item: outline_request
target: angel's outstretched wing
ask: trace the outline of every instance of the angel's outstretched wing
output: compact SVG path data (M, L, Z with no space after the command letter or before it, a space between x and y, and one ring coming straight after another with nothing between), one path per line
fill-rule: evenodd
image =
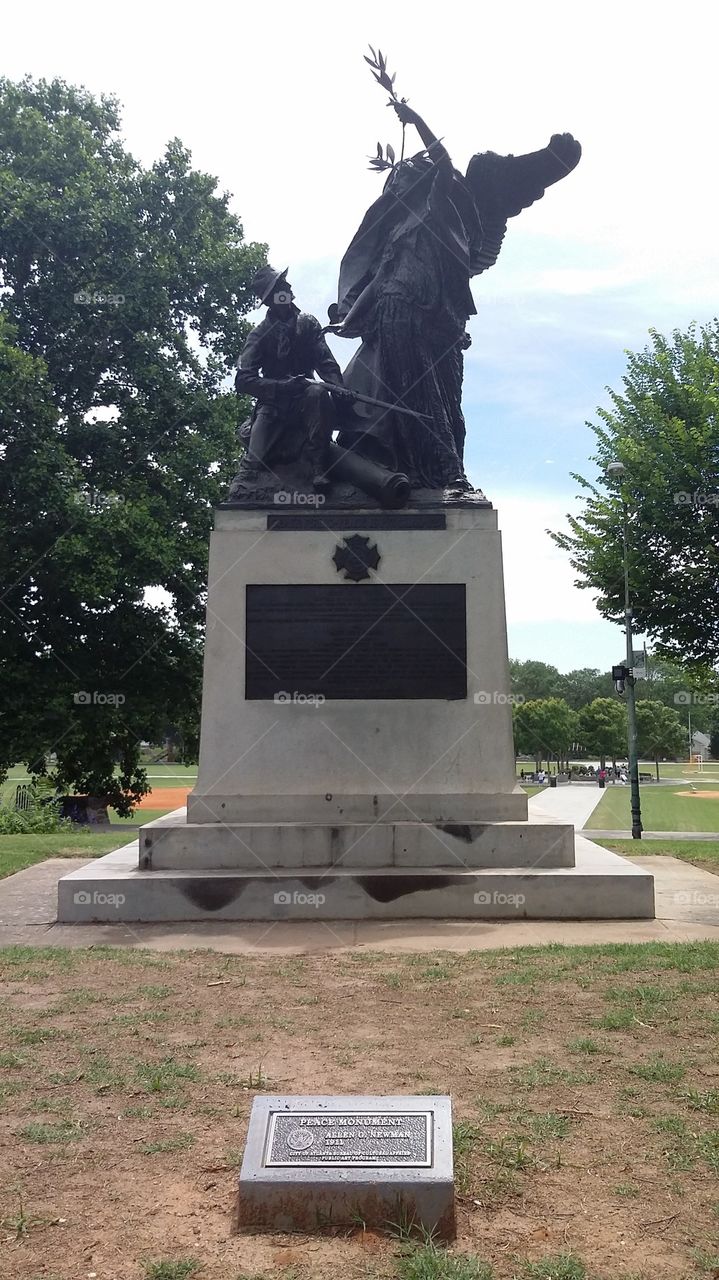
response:
M500 251L508 220L543 196L547 187L563 178L575 168L581 156L581 146L570 133L553 135L547 147L521 156L501 156L491 152L474 155L467 168L466 182L470 189L482 223L482 238L472 262L472 274L478 274L494 264Z

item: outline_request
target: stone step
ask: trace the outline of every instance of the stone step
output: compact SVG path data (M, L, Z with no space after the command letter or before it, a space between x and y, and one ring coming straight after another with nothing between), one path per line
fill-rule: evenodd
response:
M527 820L528 808L527 795L518 784L511 790L435 793L403 789L368 792L348 792L337 789L320 794L306 793L259 793L248 791L232 794L201 791L198 786L187 796L187 811L190 821L200 823L289 823L318 824L443 822L448 823L486 823ZM301 759L311 755L313 747L301 738L290 746L293 753ZM332 754L339 753L339 745L331 740ZM403 742L403 732L397 728L398 741ZM367 748L366 760L371 760L371 750ZM449 706L458 707L458 703L450 701ZM453 734L458 730L453 722Z
M314 868L266 870L138 870L135 845L113 852L63 877L59 883L58 920L65 923L224 920L245 921L383 919L462 919L466 920L529 919L644 919L654 917L653 877L631 863L578 837L576 866L570 868L432 869L415 867L375 869Z
M443 868L460 869L514 867L572 867L574 863L574 827L552 822L516 822L477 824L427 824L419 823L330 825L291 823L259 824L182 823L150 825L140 830L140 868L144 870L253 870L343 867L353 871L375 868Z

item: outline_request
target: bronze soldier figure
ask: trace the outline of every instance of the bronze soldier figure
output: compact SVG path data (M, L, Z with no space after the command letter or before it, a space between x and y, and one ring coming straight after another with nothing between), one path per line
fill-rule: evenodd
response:
M326 489L330 484L327 474L329 448L336 423L336 408L332 392L311 381L315 372L327 382L342 386L342 373L326 342L319 321L296 306L286 270L278 272L268 265L259 270L253 282L255 292L268 309L266 317L249 335L238 359L235 386L238 394L256 396L256 402L252 417L247 457L249 462L271 470L276 463L296 459L304 447L310 460L315 489Z

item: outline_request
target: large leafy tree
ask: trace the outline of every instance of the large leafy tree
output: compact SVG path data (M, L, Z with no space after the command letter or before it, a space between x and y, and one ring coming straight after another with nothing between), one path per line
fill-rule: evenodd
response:
M622 393L611 393L611 407L598 411L595 461L602 476L595 484L575 475L584 490L584 509L576 518L568 517L570 531L553 533L556 542L569 552L581 586L596 591L598 607L605 618L620 619L623 611L622 534L622 498L628 509L631 595L637 632L650 634L659 649L682 664L704 667L719 664L719 474L719 320L705 326L675 333L668 339L653 331L650 344L639 354L630 354ZM605 469L612 460L625 464L623 478L607 478Z
M619 756L626 756L628 743L626 705L617 699L605 698L596 698L581 710L578 717L578 729L579 739L585 751L598 757L603 768L608 757L615 764Z
M678 713L687 729L691 719L692 730L709 732L713 711L718 699L719 677L716 672L712 672L699 667L688 670L674 662L651 655L649 660L646 679L636 680L636 699L648 699L660 702Z
M597 697L611 696L613 692L613 684L610 672L602 673L597 669L589 668L574 669L562 676L563 696L572 708L576 710L587 704Z
M510 670L511 690L513 695L528 701L561 696L564 678L557 668L550 664L535 660L510 660Z
M589 668L576 669L563 674L555 666L536 660L510 660L511 692L527 701L556 697L565 699L574 710L578 709L596 697L611 695L613 686L610 672L602 673L597 669Z
M657 782L660 778L659 763L660 757L676 757L686 748L686 736L684 727L680 718L676 711L660 702L647 699L641 699L636 702L638 745L640 756L655 761Z
M141 167L120 141L118 104L63 83L0 81L0 522L1 768L21 759L41 772L49 752L56 752L58 786L108 796L123 813L148 786L139 762L139 740L154 737L169 723L182 726L188 748L196 736L207 547L212 508L224 492L236 459L236 405L226 379L247 330L246 313L254 305L248 282L265 258L264 246L244 243L242 227L213 178L192 168L188 151L175 139L151 168Z

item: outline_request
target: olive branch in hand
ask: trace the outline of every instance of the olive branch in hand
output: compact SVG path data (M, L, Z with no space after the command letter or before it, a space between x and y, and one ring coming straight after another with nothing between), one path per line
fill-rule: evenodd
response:
M390 76L387 69L387 60L380 49L376 50L369 44L371 57L364 55L364 59L369 65L376 80L390 95L390 102L405 102L407 99L399 99L394 88L396 72ZM370 158L369 167L377 172L395 167L395 151L391 144L387 143L383 151L382 144L378 141L376 155ZM402 145L399 163L401 164L404 156L406 124L402 122Z

